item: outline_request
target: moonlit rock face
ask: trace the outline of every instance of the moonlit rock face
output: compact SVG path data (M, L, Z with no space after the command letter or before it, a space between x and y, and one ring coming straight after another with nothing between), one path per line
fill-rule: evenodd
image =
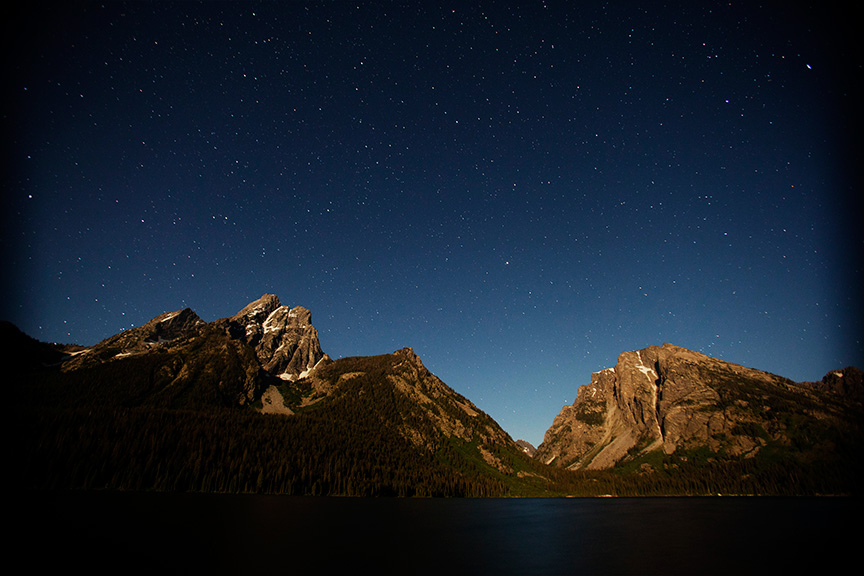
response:
M301 305L293 308L283 305L275 295L266 294L245 307L230 319L231 323L244 328L245 340L254 347L263 369L285 380L302 379L324 356L319 342L317 330L311 325L311 312Z
M177 311L177 312L168 313L168 314L163 316L159 321L159 322L163 323L168 321L176 317L180 312L181 311Z
M250 303L231 318L240 322L262 323L270 313L281 305L277 296L270 294L265 294L260 298Z
M745 403L720 402L720 391L727 391L739 385L755 385L786 390L787 382L780 377L713 358L697 352L669 344L620 353L615 367L592 374L591 384L579 387L574 405L565 406L554 420L537 452L537 458L571 468L603 469L614 466L636 450L643 453L662 449L668 455L683 447L705 446L714 452L720 448L721 438L726 438L724 449L734 456L754 455L761 447L759 441L739 434L735 431L745 429L754 417Z
M90 348L75 354L76 358L64 364L64 370L71 370L87 365L98 364L108 351L114 351L111 357L121 359L148 353L149 351L160 348L167 344L178 342L197 333L200 328L206 324L196 313L188 308L163 313L144 324L121 332L102 341Z

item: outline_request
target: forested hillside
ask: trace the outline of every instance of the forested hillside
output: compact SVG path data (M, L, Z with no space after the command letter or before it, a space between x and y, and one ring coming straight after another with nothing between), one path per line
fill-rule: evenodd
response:
M114 490L367 496L431 496L448 497L756 494L779 495L860 494L861 424L825 428L824 419L815 419L813 404L789 405L789 395L773 397L770 389L749 387L745 391L763 404L792 444L767 441L756 457L744 457L705 446L682 447L669 454L635 448L615 467L605 470L567 470L530 457L486 414L431 374L409 348L385 355L324 361L307 375L293 381L276 378L261 370L250 347L206 326L193 335L133 356L110 350L103 361L89 361L74 370L61 370L62 352L18 334L6 340L6 364L10 367L7 400L10 404L11 475L13 487L40 490ZM293 414L262 414L260 391L276 386ZM861 414L860 403L849 401L848 414Z

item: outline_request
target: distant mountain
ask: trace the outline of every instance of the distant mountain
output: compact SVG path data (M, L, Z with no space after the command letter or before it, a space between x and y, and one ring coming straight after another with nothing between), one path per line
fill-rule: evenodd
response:
M804 463L850 456L842 451L860 448L862 379L860 370L849 368L831 373L820 383L796 383L776 375L727 362L670 344L621 353L615 366L593 374L590 383L579 387L574 405L565 406L553 422L535 456L544 463L572 469L607 469L641 462L645 471L675 462L663 456L685 457L696 454L714 461L785 458Z

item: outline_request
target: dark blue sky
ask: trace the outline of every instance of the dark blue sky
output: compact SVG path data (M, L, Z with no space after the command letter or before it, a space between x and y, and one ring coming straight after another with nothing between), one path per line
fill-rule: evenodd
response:
M861 190L859 148L862 59L852 31L858 15L792 3L646 2L391 3L299 2L80 2L18 7L6 22L6 94L3 113L7 170L4 189L4 317L41 340L90 344L165 312L189 306L207 321L231 315L266 292L310 309L325 351L334 357L385 353L411 345L432 371L499 421L510 434L537 444L555 416L593 372L615 364L619 352L668 342L798 380L816 380L832 369L864 363L861 334Z

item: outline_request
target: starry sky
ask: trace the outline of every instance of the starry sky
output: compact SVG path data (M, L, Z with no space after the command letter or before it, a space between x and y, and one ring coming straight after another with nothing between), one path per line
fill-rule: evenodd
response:
M429 369L496 419L513 437L539 444L552 419L594 372L613 365L620 352L668 342L801 381L852 364L864 367L861 327L861 183L859 161L862 58L854 33L858 15L818 4L731 2L81 2L5 7L4 64L3 300L0 315L39 340L90 344L166 312L189 306L207 321L231 315L266 292L310 309L325 352L334 358L387 353L411 345Z

